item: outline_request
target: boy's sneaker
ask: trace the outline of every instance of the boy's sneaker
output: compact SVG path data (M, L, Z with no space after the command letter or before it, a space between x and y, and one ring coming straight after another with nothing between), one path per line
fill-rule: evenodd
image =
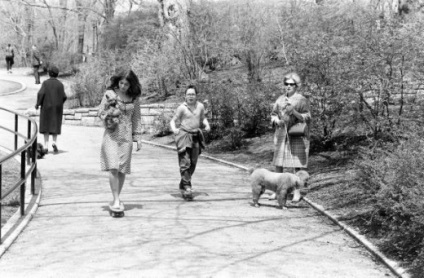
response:
M186 186L183 192L182 191L183 197L184 199L188 200L192 200L193 198L192 194L192 190L191 187L187 186Z

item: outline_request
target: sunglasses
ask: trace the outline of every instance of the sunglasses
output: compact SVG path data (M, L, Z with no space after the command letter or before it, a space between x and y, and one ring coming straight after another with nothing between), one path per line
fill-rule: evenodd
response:
M284 83L285 86L296 86L296 83Z

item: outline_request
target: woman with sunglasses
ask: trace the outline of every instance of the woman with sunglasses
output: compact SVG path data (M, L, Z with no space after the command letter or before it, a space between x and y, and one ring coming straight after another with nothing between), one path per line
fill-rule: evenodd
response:
M294 168L296 171L307 168L310 142L309 131L308 127L306 134L302 136L289 136L288 131L294 124L301 122L305 122L309 125L311 118L308 100L301 94L297 92L301 84L301 79L297 73L289 73L284 78L284 85L283 94L276 100L271 113L271 123L275 126L274 143L275 147L274 151L273 164L276 168L276 172L282 173L285 168ZM299 190L295 190L293 200L295 202L299 201L301 196ZM274 199L275 195L269 197Z

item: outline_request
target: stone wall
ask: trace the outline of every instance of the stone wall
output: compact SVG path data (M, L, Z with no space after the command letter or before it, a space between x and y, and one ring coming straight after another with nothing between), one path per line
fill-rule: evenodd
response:
M103 126L103 122L101 120L98 116L98 107L94 108L84 108L68 109L64 109L63 120L63 124L73 125L92 126ZM171 103L169 104L149 104L140 106L142 129L144 133L150 133L154 132L154 124L156 120L160 115L165 114L171 116L174 112L178 104ZM40 110L30 109L25 113L38 121L39 117Z

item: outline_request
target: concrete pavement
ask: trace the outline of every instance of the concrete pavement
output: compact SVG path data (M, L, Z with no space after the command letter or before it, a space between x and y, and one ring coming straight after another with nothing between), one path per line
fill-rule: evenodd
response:
M0 260L0 277L241 277L393 277L389 270L375 261L367 251L338 227L303 202L285 211L276 209L274 201L260 200L265 205L258 209L249 205L251 196L247 176L244 171L205 159L200 159L194 178L195 201L187 202L181 199L177 190L179 178L176 152L144 144L141 150L133 153L132 174L128 176L121 195L126 207L126 217L116 219L108 215L107 204L111 199L107 173L100 171L99 154L103 128L65 125L58 141L59 154L49 154L39 162L43 191L39 208L32 220ZM28 88L19 94L0 97L0 106L13 109L25 109L33 106L38 87L32 83L34 77L15 74L14 78L26 84ZM10 77L0 74L0 79ZM8 124L3 119L0 124Z

